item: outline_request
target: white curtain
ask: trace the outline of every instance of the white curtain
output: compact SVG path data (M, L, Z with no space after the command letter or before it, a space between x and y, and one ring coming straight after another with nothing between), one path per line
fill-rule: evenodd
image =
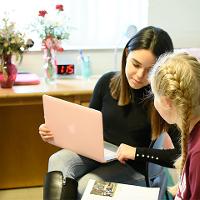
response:
M58 1L52 0L13 0L7 0L0 6L1 20L6 11L10 18L15 21L20 30L25 32L27 36L35 39L35 50L40 50L41 40L35 35L29 32L27 27L37 16L39 10L47 10L49 14L55 12L55 4L63 4L65 13L69 18L69 25L73 27L71 31L70 38L63 44L65 49L73 49L88 48L92 49L101 48L115 48L117 43L121 40L126 31L128 26L135 25L138 30L147 25L148 11L148 0L62 0Z

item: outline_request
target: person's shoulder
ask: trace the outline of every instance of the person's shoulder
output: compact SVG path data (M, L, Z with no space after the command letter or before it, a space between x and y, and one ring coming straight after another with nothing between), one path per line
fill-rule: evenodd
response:
M116 73L117 72L108 72L104 74L98 79L98 80L95 86L93 93L102 93L100 94L105 95L105 93L109 92L110 90L110 86L109 88L110 82L112 78Z
M104 82L105 81L110 81L113 76L116 75L117 72L111 71L109 72L108 72L102 75L99 80Z
M109 72L108 72L102 75L101 78L106 78L104 79L111 78L118 72L111 71Z

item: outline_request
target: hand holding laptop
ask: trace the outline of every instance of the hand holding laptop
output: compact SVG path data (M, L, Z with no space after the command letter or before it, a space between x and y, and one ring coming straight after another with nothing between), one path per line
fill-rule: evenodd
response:
M117 152L117 159L123 164L125 164L128 159L132 159L133 161L136 150L136 148L130 146L125 144L121 144L118 149ZM53 134L48 128L46 125L47 124L41 124L39 127L39 133L43 141L50 143L51 143L54 138ZM109 143L105 143L104 145L109 145ZM109 154L108 150L106 153L107 154ZM115 149L115 146L112 147ZM111 155L112 157L112 154Z
M130 159L134 160L136 149L136 148L130 146L125 144L121 144L118 149L117 152L117 159L123 164L125 164L128 159ZM53 134L48 128L46 125L47 124L41 124L39 128L39 133L43 141L50 143L52 143L52 142L54 138ZM105 146L110 145L109 143L104 143ZM113 146L114 149L117 149L115 148L117 147ZM106 153L107 154L109 154L108 150ZM112 154L111 155L112 157Z
M110 144L109 151L105 151L104 145L103 134L103 126L102 113L99 111L70 102L61 99L46 95L43 95L43 104L45 124L41 125L39 129L39 132L43 140L52 144L56 146L70 150L78 154L92 159L102 163L116 159L116 152L118 147L116 145L114 151L113 148L114 144Z
M52 132L50 131L46 125L47 124L41 124L39 127L39 133L43 141L48 142L52 143L50 142L52 141L54 137Z

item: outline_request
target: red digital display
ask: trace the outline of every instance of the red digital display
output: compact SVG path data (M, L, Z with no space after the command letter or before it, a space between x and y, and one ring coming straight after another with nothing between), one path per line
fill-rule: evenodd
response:
M57 65L57 74L62 75L73 75L74 73L74 65L72 64L68 64L64 65Z

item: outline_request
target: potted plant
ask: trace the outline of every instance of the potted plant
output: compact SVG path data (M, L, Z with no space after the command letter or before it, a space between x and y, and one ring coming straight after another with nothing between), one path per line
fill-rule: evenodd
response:
M24 51L33 46L33 41L29 38L25 43L24 35L18 31L15 30L15 24L14 22L10 22L8 18L3 18L2 22L2 26L0 28L0 83L2 88L11 88L13 85L16 78L17 70L16 66L12 61L14 56L17 63L22 61Z

